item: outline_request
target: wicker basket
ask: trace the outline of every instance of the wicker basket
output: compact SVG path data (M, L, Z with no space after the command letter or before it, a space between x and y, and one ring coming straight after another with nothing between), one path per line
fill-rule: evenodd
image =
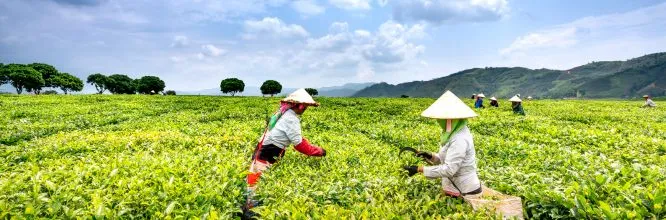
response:
M502 216L505 219L523 219L523 213L521 199L520 197L506 195L492 189L483 186L481 196L464 196L465 201L471 204L474 210L484 210L493 211L497 214ZM484 197L494 197L498 199L496 200L484 199Z

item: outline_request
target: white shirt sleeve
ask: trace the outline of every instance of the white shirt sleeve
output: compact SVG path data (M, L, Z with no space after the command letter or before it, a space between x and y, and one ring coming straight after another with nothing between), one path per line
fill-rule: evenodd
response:
M464 160L466 156L466 151L469 144L466 140L459 140L450 142L449 148L446 153L444 161L441 165L431 166L424 167L423 172L426 177L432 178L451 177L455 175L458 171Z

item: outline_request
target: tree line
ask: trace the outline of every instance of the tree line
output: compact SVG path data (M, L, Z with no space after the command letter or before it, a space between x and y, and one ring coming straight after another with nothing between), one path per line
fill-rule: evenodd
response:
M0 63L0 85L8 83L15 87L18 94L24 93L22 91L32 92L39 95L46 88L59 88L66 94L73 91L81 91L83 88L83 82L78 78L68 73L58 71L57 69L50 65L42 63L22 64L7 64L7 65Z
M165 82L156 76L144 76L138 79L133 79L126 75L120 74L115 74L108 76L96 72L95 74L89 75L86 82L94 86L99 94L103 94L106 90L113 94L157 94L163 92L165 87ZM167 91L163 94L170 95L175 95L175 91Z
M225 94L229 94L234 97L236 93L240 93L244 91L245 85L243 81L237 78L228 78L221 81L220 86L220 90ZM278 81L272 80L267 80L261 85L260 90L263 95L270 95L271 97L282 92L282 85ZM310 95L314 96L318 95L318 91L313 88L306 88L306 90Z
M58 94L53 90L43 91L47 88L59 88L66 94L73 92L79 92L83 90L84 84L82 80L77 77L65 72L61 72L51 65L42 63L22 64L4 64L0 63L0 85L10 83L16 90L17 94L22 94L24 91L36 94ZM134 79L122 74L115 74L108 76L98 73L89 75L86 82L94 86L99 94L108 91L114 94L156 94L164 91L165 83L159 77L153 76L144 76L138 79ZM168 91L163 94L170 95L175 95L175 91Z

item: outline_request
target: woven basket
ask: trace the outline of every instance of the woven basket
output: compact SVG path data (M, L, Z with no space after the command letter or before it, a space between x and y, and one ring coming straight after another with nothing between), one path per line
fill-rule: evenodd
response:
M502 216L505 219L523 219L523 213L521 199L520 197L506 195L492 189L482 186L482 191L481 196L464 196L465 201L471 204L474 210L484 210L493 211L497 214ZM487 199L490 197L495 197L495 199Z

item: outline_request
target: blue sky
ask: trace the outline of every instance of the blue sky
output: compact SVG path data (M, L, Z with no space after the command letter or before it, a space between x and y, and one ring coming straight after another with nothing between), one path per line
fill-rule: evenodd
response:
M395 83L436 78L469 68L492 66L522 66L532 68L567 69L593 61L608 60L624 60L650 53L666 51L666 2L653 0L589 0L583 1L561 0L336 0L119 0L0 0L0 63L23 63L42 62L52 64L61 71L71 73L84 79L91 73L126 74L130 76L157 75L165 81L168 89L181 90L195 90L219 87L219 83L223 78L236 77L244 80L248 86L258 86L266 79L277 79L286 87L317 87L339 85L351 82L384 82Z

